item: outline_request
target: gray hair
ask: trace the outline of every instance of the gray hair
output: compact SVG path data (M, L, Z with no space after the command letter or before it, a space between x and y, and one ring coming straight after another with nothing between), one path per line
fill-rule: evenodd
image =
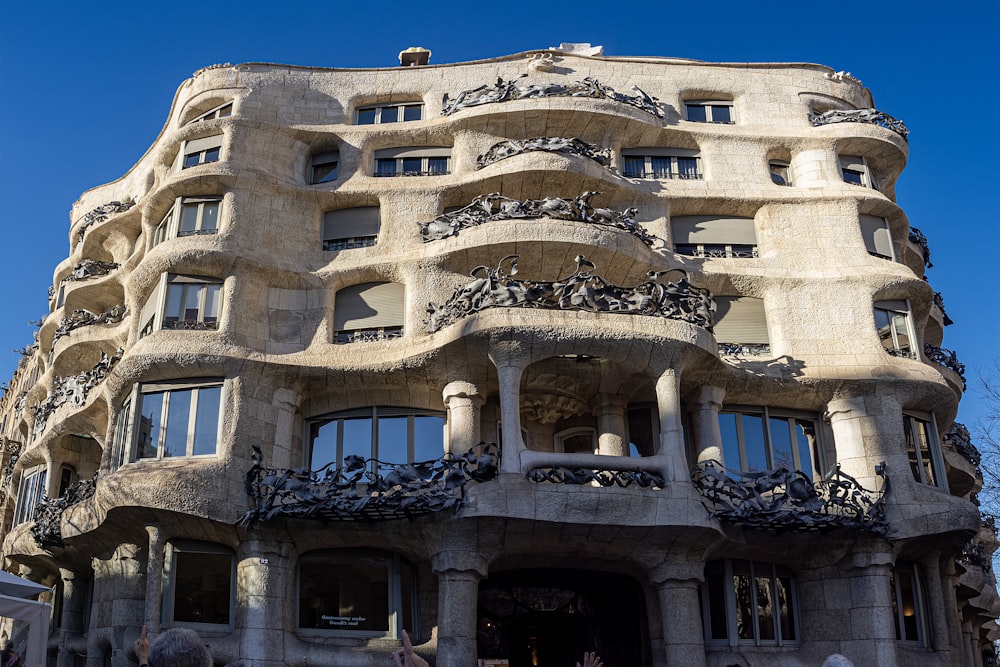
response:
M192 630L184 628L171 628L159 634L151 644L148 659L148 667L213 667L213 662L211 656L207 648L196 633Z
M825 659L822 667L854 667L853 663L846 657L840 654L832 654Z

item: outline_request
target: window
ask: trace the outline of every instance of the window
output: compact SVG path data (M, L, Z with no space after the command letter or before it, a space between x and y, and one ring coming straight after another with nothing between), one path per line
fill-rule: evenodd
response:
M383 637L397 637L404 627L412 635L416 635L416 579L414 567L395 554L371 551L323 551L304 554L299 560L298 593L298 628L308 631L324 631L356 636Z
M894 255L892 241L889 230L888 224L885 218L861 214L860 219L860 224L866 247L869 254L876 257L889 260L894 260Z
M692 100L685 102L686 120L693 122L701 122L731 124L733 123L733 109L731 101L708 100Z
M402 103L398 104L371 106L359 108L356 113L356 123L360 125L389 123L422 120L422 103Z
M375 165L373 175L377 177L412 176L436 176L450 174L449 167L451 149L447 147L428 147L426 148L403 148L379 150L375 152Z
M219 161L224 134L222 134L185 142L183 150L181 154L183 158L180 168L185 169L200 165Z
M199 628L210 631L219 630L218 626L232 626L235 591L232 583L235 578L235 561L233 551L221 545L184 540L175 540L167 543L164 564L164 573L163 617L167 625Z
M339 152L335 151L314 155L311 160L309 183L313 184L328 183L336 180L338 176Z
M772 182L781 186L792 186L791 172L789 163L782 161L773 160L769 162L769 170Z
M931 415L916 416L915 414L904 414L904 435L912 475L917 482L933 486L941 486L946 477L941 473L943 466L936 429Z
M380 282L371 282L346 287L337 293L334 306L334 342L340 344L367 341L375 341L402 337L404 332L405 287L400 283Z
M407 408L373 407L336 413L309 421L310 469L317 470L328 464L339 467L346 456L352 455L377 459L380 463L393 464L434 460L443 456L445 416L441 413Z
M568 453L579 453L598 454L598 445L596 429L591 427L575 427L562 430L554 435L555 452Z
M694 150L680 149L629 149L622 152L622 175L627 178L652 179L671 179L694 180L702 178L699 168L698 152Z
M762 407L740 406L725 406L719 415L724 463L728 468L748 472L760 472L784 468L790 471L800 471L811 478L817 477L821 469L817 417L813 414Z
M878 183L868 167L865 158L858 156L847 156L841 155L839 159L840 166L843 180L847 183L860 186L872 188L878 190L879 188Z
M924 588L922 579L917 565L912 563L897 563L893 570L890 581L890 589L897 640L919 644L925 647L930 647L929 638L930 634L924 599Z
M137 385L131 398L124 402L116 430L115 457L116 467L128 460L174 458L178 457L215 455L221 427L220 420L222 385L222 379L162 382Z
M790 572L780 566L765 562L728 559L707 562L705 566L705 581L701 586L703 621L706 643L725 643L731 646L743 644L760 645L781 645L798 643L798 610L795 582Z
M140 338L158 329L167 330L217 330L220 315L223 282L219 279L211 277L165 274L158 288L149 298L140 313Z
M715 298L716 308L714 334L719 346L720 355L759 356L770 355L769 333L763 300L751 297L738 297L720 296Z
M671 232L675 253L691 256L719 258L723 257L736 258L750 258L757 257L757 243L755 225L753 218L729 217L705 215L679 216L671 218Z
M363 207L335 210L324 213L322 234L323 250L328 251L368 247L376 245L380 226L379 206L373 207Z
M231 116L233 111L233 103L230 101L214 108L194 118L185 124L190 124Z
M47 473L47 466L43 464L35 467L25 469L22 473L21 482L19 486L13 525L17 525L32 520L35 507L42 500L46 493Z
M915 340L912 331L907 301L897 300L895 301L882 301L874 303L874 312L876 328L883 347L890 355L898 357L917 358L914 347L911 341Z
M222 196L212 196L208 197L181 197L164 217L155 230L153 237L153 247L164 241L178 237L197 235L216 234L219 226L219 216L222 200Z

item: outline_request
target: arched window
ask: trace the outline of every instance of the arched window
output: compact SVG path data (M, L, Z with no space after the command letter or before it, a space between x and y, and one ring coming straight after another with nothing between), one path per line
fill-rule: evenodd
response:
M361 341L371 341L402 337L404 323L405 289L403 284L387 282L369 282L345 287L336 294L333 317L334 343L351 343Z

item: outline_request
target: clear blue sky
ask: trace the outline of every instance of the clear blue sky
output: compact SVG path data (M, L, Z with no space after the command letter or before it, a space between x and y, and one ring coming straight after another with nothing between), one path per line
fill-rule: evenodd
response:
M897 186L898 202L930 240L934 264L927 278L945 296L948 313L956 324L946 329L944 347L956 350L967 367L970 388L959 417L972 427L983 409L976 396L977 372L989 370L1000 356L1000 281L996 267L1000 262L1000 168L1000 136L996 119L1000 104L1000 2L973 0L953 6L940 3L756 2L603 2L539 0L498 3L466 2L205 2L9 2L0 3L0 313L0 382L10 379L19 357L10 351L32 342L30 321L47 312L46 292L54 268L68 253L68 211L82 191L122 176L144 153L161 129L177 86L197 69L213 63L257 61L331 67L395 66L399 50L417 44L433 50L432 64L486 58L572 42L601 44L607 55L679 56L710 61L815 62L851 72L872 90L878 108L904 120L911 130L911 159Z

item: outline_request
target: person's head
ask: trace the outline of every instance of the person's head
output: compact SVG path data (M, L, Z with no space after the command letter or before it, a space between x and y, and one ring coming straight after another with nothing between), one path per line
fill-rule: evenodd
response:
M160 633L151 644L148 659L148 667L212 667L213 663L211 656L207 648L193 630L182 628L173 628Z

